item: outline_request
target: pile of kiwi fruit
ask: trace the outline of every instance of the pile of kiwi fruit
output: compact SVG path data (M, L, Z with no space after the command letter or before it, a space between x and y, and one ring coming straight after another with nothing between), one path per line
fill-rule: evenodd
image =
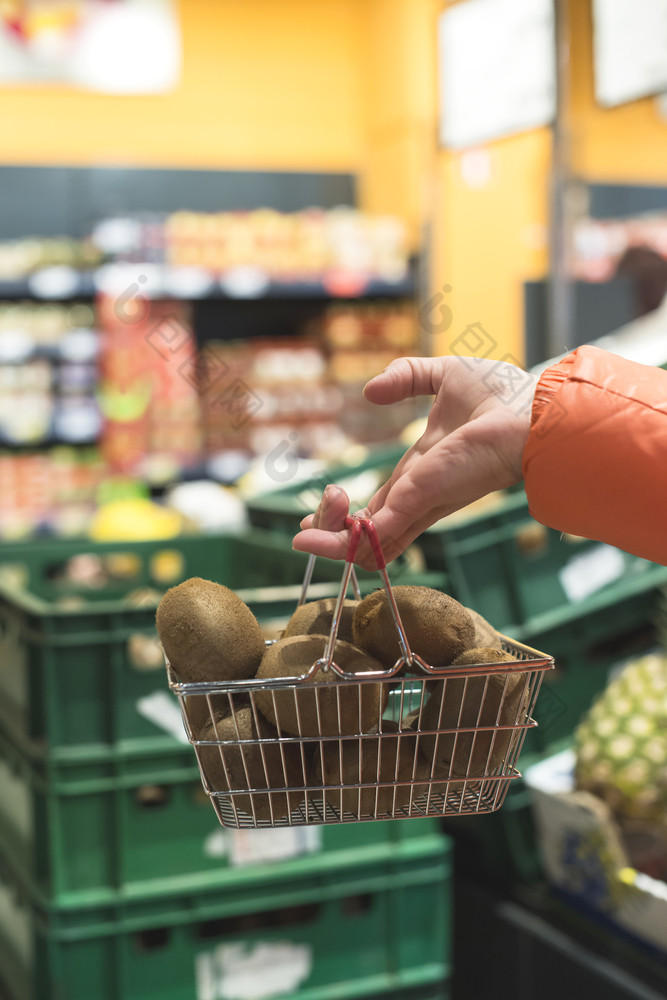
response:
M157 608L156 625L165 655L175 675L183 682L221 682L309 676L304 686L273 688L258 685L252 699L241 682L239 692L188 696L188 717L202 772L209 791L229 793L237 811L274 824L305 804L306 788L321 788L320 804L360 817L398 814L421 796L447 793L464 785L451 779L478 779L497 772L509 749L512 731L441 733L442 729L506 726L522 721L528 704L525 672L462 678L430 678L412 686L410 705L399 676L425 676L419 667L405 664L392 677L341 685L335 672L315 665L324 655L336 604L334 597L306 603L295 611L277 640L267 645L255 615L232 589L194 577L168 590ZM392 589L411 651L433 666L500 663L514 659L502 649L500 636L484 618L441 591L419 586L397 586ZM333 654L336 664L349 674L385 673L401 659L399 640L385 591L379 588L359 601L345 600Z

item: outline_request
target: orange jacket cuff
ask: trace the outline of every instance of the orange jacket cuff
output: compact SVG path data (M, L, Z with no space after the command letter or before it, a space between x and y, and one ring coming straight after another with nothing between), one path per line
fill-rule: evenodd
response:
M667 485L667 371L631 362L588 345L579 349L542 373L536 392L529 435L523 454L523 471L531 515L537 520L556 529L604 541L648 559L667 564L667 528L662 507Z

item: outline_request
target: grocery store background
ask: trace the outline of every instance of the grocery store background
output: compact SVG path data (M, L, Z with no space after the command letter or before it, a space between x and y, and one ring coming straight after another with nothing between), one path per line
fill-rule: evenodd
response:
M278 634L296 600L306 560L291 550L290 539L328 481L343 481L361 505L418 435L428 401L375 409L361 396L364 382L400 355L472 354L533 368L581 344L595 342L649 364L667 364L667 92L667 3L663 0L90 0L0 0L0 982L14 1000L216 1000L258 997L547 998L582 992L614 999L665 995L667 945L620 929L589 884L553 889L554 873L544 868L529 786L516 780L502 810L493 816L249 832L222 830L206 797L166 679L154 630L155 605L167 586L201 575L244 591L268 638ZM576 724L619 663L656 648L666 570L593 542L564 537L531 521L522 491L492 497L436 526L393 568L398 580L440 587L517 639L556 656L540 697L542 723L526 740L522 768L568 748ZM334 594L341 567L319 564L316 585ZM587 877L599 887L616 878L591 854Z

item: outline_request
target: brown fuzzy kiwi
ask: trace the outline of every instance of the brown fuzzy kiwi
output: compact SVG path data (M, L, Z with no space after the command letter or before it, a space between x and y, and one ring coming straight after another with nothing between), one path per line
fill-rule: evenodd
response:
M214 718L220 721L239 712L243 709L250 707L250 700L248 694L235 692L230 696L226 694L211 694L207 696L196 695L187 698L187 714L189 723L193 736L197 739L206 739L201 734L210 723L212 710ZM209 710L209 701L211 706Z
M334 610L337 602L337 598L326 598L307 603L297 608L289 620L282 634L282 638L287 638L294 635L304 635L309 634L326 635L330 633ZM341 640L353 644L352 623L353 614L358 602L346 599L343 603L337 636Z
M234 715L221 716L217 711L213 719L209 718L201 730L199 739L228 741L267 739L277 741L273 743L240 746L216 747L197 746L196 750L202 770L212 791L231 792L247 789L277 789L294 786L304 788L306 782L299 743L279 742L277 730L259 714L255 715L250 707L239 709ZM252 816L254 806L256 820L271 821L271 806L274 820L284 818L305 802L305 791L285 792L275 791L270 794L234 795L230 797L237 809Z
M332 670L318 669L300 688L280 690L258 690L255 695L257 705L266 718L285 732L306 736L353 734L369 730L381 717L387 702L386 684L374 683L337 685L338 675ZM298 677L306 674L314 662L323 656L327 640L324 636L303 636L299 635L281 639L267 648L257 673L257 678ZM334 660L341 669L351 673L383 670L382 666L365 652L343 641L337 641L334 650Z
M350 813L359 817L390 815L410 806L411 794L414 801L428 791L428 786L420 780L428 777L429 765L418 751L416 734L398 734L400 730L397 722L382 720L379 732L371 733L361 741L353 739L321 743L321 753L316 755L316 768L319 779L324 786L324 801L339 811ZM340 784L352 786L360 784L376 785L378 787L333 789L327 790L327 786ZM395 783L419 781L416 785Z
M486 646L476 646L466 650L462 653L453 661L452 665L474 665L504 662L514 662L514 657L497 646L492 647Z
M255 617L247 606L234 592L219 584L199 578L192 578L167 591L157 609L156 622L158 633L166 655L176 675L184 682L215 681L250 678L254 675L264 653L265 645L260 627Z
M452 597L431 588L415 586L396 586L393 592L411 650L433 666L449 665L455 657L472 645L474 637L474 625L464 607ZM387 666L392 666L400 656L398 636L384 590L376 590L366 597L358 604L353 621L355 644L366 650Z
M465 608L472 619L475 629L474 639L472 645L474 648L487 647L500 648L500 637L497 631L493 627L481 614L470 608Z
M421 730L448 729L482 726L511 725L522 721L528 703L527 676L524 672L452 678L438 684L423 708L420 726ZM424 754L435 763L435 773L442 777L465 777L479 779L497 770L508 752L514 733L511 729L495 732L466 732L421 736L421 744ZM513 662L515 658L500 649L480 648L466 651L454 661L455 665Z

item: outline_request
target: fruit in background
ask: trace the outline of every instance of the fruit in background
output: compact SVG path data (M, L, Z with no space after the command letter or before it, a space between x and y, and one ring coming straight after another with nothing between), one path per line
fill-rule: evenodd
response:
M191 578L167 591L157 609L156 618L157 630L166 655L176 675L184 682L239 680L253 677L264 654L265 645L260 626L250 609L232 590L219 584L199 578Z
M123 541L143 541L176 538L182 532L183 524L181 516L175 511L167 509L147 499L135 498L111 500L101 505L93 517L89 529L89 536L98 542Z
M663 824L667 833L667 654L655 652L630 662L598 697L589 711L575 731L576 783L578 788L591 792L609 804L617 816Z
M446 666L473 643L475 630L472 620L462 605L448 595L430 588L415 586L397 586L392 589L411 651L433 666ZM401 654L397 631L384 590L377 590L365 597L358 605L354 614L353 629L356 645L366 650L388 667L393 666Z
M331 736L364 732L378 724L386 707L387 693L382 684L337 685L338 675L331 669L325 670L319 666L302 688L279 690L258 689L255 696L257 705L264 716L281 730L295 735L312 736ZM271 678L304 676L323 655L327 641L325 637L297 635L279 640L267 648L257 672L257 677L266 680ZM334 650L334 660L340 668L350 673L382 670L382 666L375 659L349 643L337 641Z

